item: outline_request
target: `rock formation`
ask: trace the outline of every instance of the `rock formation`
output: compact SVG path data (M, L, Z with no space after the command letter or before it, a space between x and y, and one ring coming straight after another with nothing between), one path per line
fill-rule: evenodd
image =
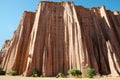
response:
M2 48L0 52L0 65L3 59L3 56L4 58L7 54L7 52L10 46L10 40L6 40L5 43Z
M0 65L2 61L2 56L0 54Z
M41 2L38 6L38 8L36 12L24 12L23 18L21 20L18 28L15 32L13 37L9 42L4 45L8 45L2 49L6 48L6 50L1 52L3 56L2 65L3 69L8 72L11 70L13 70L17 71L20 75L23 74L26 76L31 76L33 70L37 70L41 73L42 73L46 76L54 76L61 72L67 75L67 71L72 68L76 68L82 71L84 76L85 71L87 67L89 67L94 68L96 72L101 74L102 75L107 75L111 74L113 76L119 76L120 74L120 13L118 12L112 12L108 10L106 10L104 6L100 8L93 8L89 9L79 6L75 6L74 3L70 2Z

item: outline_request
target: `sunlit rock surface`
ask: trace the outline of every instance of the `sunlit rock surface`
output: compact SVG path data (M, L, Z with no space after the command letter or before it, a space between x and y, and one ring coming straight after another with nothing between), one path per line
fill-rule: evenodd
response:
M106 75L119 76L120 74L120 13L118 12L113 12L106 10L104 6L100 8L95 8L89 9L79 6L75 6L75 4L71 2L41 2L38 6L38 8L36 12L24 12L24 14L21 20L17 30L15 32L13 37L9 42L4 44L6 45L2 48L1 54L3 58L2 61L2 66L4 70L8 72L12 70L18 71L19 75L31 76L33 70L37 70L41 73L46 76L55 76L60 72L66 74L68 70L72 68L76 68L82 71L83 75L84 76L85 76L86 70L88 67L94 68L96 72L102 75Z

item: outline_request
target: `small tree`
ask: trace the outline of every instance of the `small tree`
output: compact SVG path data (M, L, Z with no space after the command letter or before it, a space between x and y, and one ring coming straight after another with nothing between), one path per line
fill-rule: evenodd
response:
M81 78L82 72L81 71L76 69L77 68L74 68L70 70L69 69L68 74L69 74L75 77Z
M87 71L87 77L89 78L93 78L96 74L95 70L90 68L88 68Z

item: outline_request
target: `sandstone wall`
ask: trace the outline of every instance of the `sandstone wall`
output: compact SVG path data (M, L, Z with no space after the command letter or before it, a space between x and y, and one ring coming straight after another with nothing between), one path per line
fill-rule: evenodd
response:
M2 61L2 59L3 59L1 55L0 56L0 65Z
M10 40L6 40L2 47L2 48L0 52L0 65L3 59L7 54L7 52L10 46L10 42L12 42Z
M7 54L8 55L4 56L3 62L2 60L2 65L4 69L4 70L8 71L15 70L19 72L19 73L23 73L25 65L23 64L27 64L25 62L27 55L27 53L26 53L29 40L30 35L33 25L35 14L36 13L30 12L24 12L23 18L21 20L18 28L15 32L13 38L11 40L8 51L7 50Z
M20 74L24 74L26 76L31 76L33 70L37 70L41 73L42 73L46 76L55 76L60 72L67 74L67 71L72 68L76 68L82 71L84 77L86 68L90 67L95 69L97 73L99 73L103 75L107 75L110 74L113 76L119 76L120 74L120 31L119 33L120 27L120 13L118 12L113 12L106 10L104 6L100 8L95 8L89 9L79 6L75 6L74 3L70 2L41 2L38 7L37 11L35 13L31 12L25 12L23 18L20 23L18 28L15 33L10 43L9 49L6 51L6 55L3 60L2 62L2 66L6 71L15 70Z

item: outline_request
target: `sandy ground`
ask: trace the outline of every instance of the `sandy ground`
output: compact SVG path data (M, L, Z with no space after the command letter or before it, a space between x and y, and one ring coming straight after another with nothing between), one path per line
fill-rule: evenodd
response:
M32 77L28 77L14 76L0 76L0 80L120 80L120 77L103 77L90 79L86 78L62 78L48 77L41 78L39 77L36 78Z

